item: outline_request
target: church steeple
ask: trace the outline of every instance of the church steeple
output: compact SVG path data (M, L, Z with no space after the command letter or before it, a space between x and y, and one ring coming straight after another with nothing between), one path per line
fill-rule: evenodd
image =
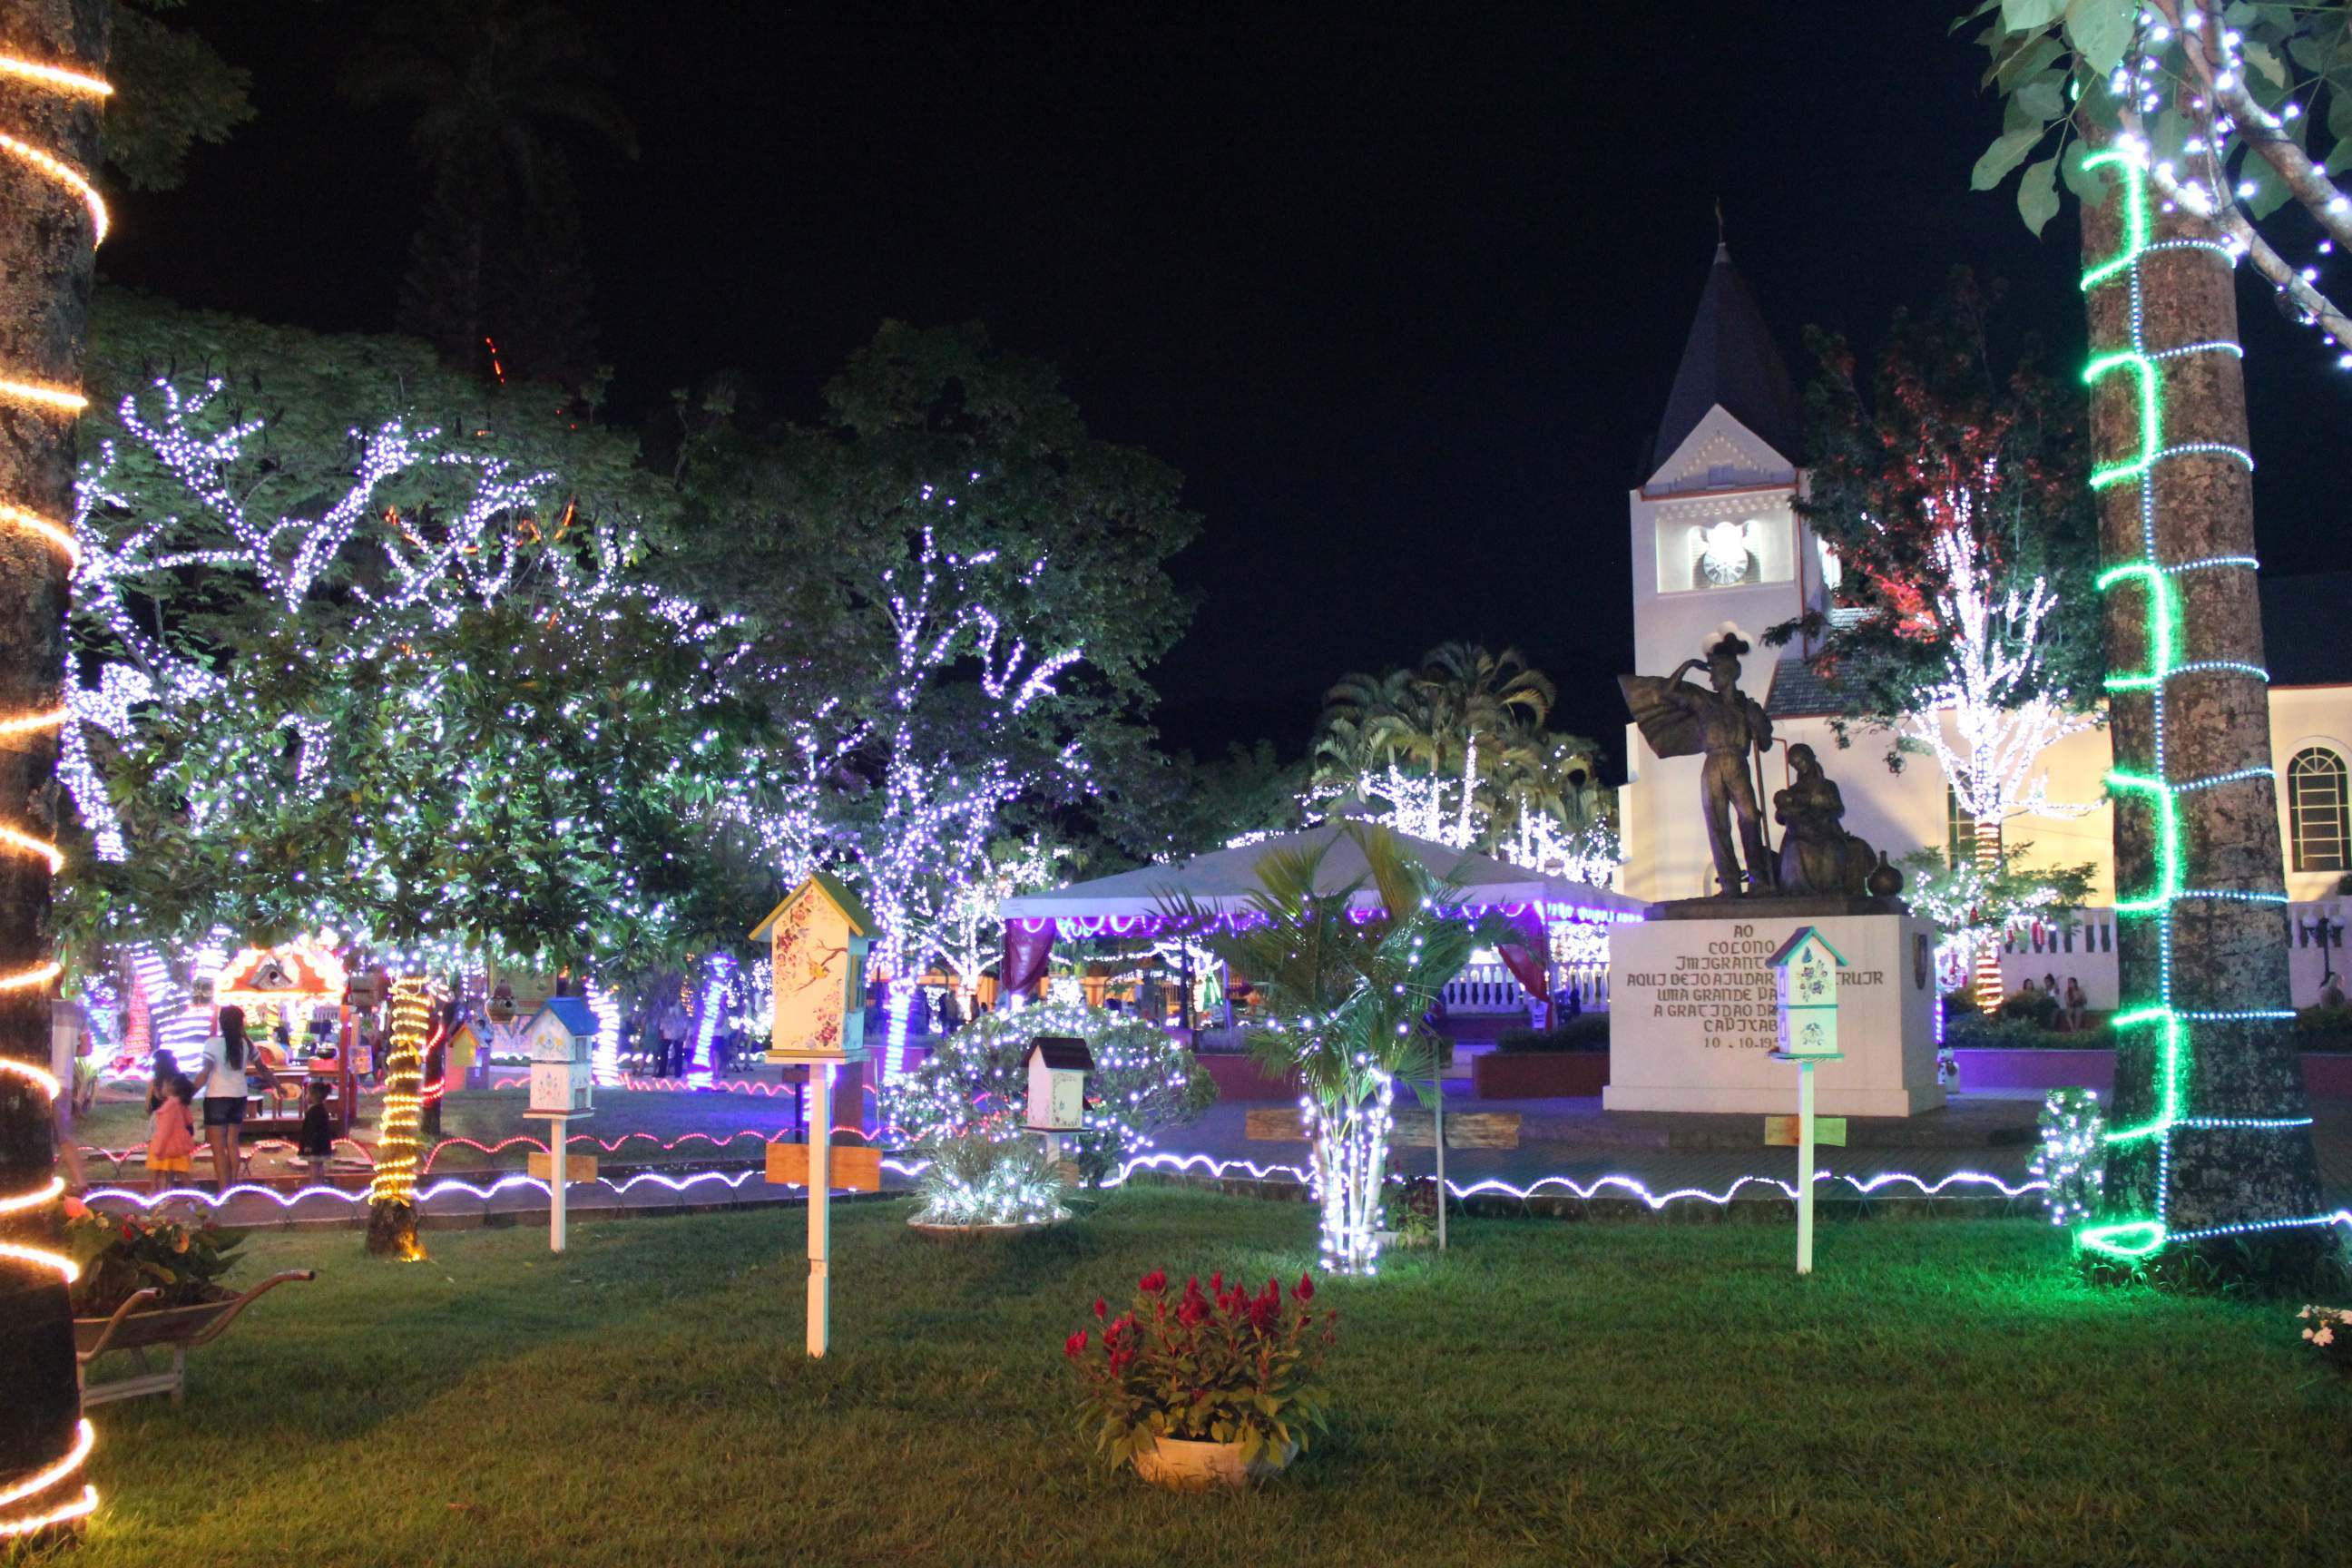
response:
M1667 459L1712 408L1718 405L1793 465L1800 461L1803 429L1802 406L1792 380L1748 289L1730 261L1727 245L1720 240L1645 467L1650 473Z

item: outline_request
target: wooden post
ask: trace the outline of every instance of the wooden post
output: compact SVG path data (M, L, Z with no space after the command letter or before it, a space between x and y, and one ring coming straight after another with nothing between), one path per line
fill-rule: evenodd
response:
M812 1063L808 1068L810 1091L808 1214L807 1349L811 1359L821 1359L825 1355L829 1339L829 1219L831 1094L834 1070L832 1064Z
M560 1254L565 1249L566 1240L568 1172L568 1117L551 1118L549 1141L551 1147L549 1187L551 1202L550 1219L550 1244L551 1252Z
M1436 1196L1438 1204L1437 1228L1437 1246L1442 1252L1447 1247L1447 1194L1445 1175L1445 1142L1444 1110L1444 1079L1442 1064L1433 1080L1436 1093L1433 1108L1433 1132Z
M1800 1060L1798 1167L1799 1194L1797 1273L1809 1276L1812 1267L1814 1203L1815 1126L1814 1062Z

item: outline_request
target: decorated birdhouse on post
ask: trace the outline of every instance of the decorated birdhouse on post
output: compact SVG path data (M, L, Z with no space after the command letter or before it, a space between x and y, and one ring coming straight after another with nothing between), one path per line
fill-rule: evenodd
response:
M1053 1133L1080 1131L1085 1128L1084 1095L1087 1077L1094 1066L1090 1053L1083 1038L1063 1037L1039 1037L1033 1039L1026 1060L1027 1082L1026 1127L1032 1131Z
M524 1042L531 1059L529 1112L549 1114L586 1114L592 1110L593 1051L598 1029L596 1016L583 998L557 997L545 1004L524 1028Z
M1839 972L1847 961L1811 925L1799 927L1768 960L1776 978L1780 1054L1797 1060L1835 1058L1840 1054L1838 1040Z
M842 883L822 871L814 873L749 934L751 940L770 942L773 991L771 1047L764 1059L780 1064L842 1064L864 1060L864 998L866 953L877 929L874 917Z

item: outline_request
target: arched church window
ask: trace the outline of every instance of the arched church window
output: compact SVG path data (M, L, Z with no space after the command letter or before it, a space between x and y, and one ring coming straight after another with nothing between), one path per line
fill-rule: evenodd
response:
M2296 753L2290 762L2287 779L2292 863L2295 871L2340 871L2352 868L2352 799L2347 799L2347 769L2344 759L2333 750L2313 746Z

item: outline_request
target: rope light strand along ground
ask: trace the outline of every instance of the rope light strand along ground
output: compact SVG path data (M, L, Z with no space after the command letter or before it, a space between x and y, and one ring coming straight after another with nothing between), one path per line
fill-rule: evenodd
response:
M94 1444L94 1427L83 1418L68 1450L47 1468L0 1488L0 1538L23 1536L86 1516L97 1507L98 1493L88 1482L68 1502L43 1507L36 1500L77 1475ZM110 224L107 207L85 174L50 151L0 131L0 153L37 174L55 191L83 204L92 223L92 247L104 239ZM102 79L62 64L0 53L0 79L37 91L103 100L113 89ZM79 562L79 552L68 526L37 510L40 498L0 495L0 527L33 536L57 552L68 574ZM0 365L0 399L67 421L87 406L79 388L26 378L26 366ZM54 877L64 859L54 845L15 824L0 822L0 851L38 860ZM46 1246L0 1242L0 1260L58 1272L68 1286L79 1274L71 1259ZM61 1197L65 1184L53 1177L34 1190L0 1193L0 1215L33 1215ZM66 718L59 708L0 717L0 741L57 730ZM0 1075L26 1081L54 1103L63 1088L52 1073L28 1063L0 1057ZM0 993L44 987L60 973L57 963L46 961L0 977ZM25 215L12 210L5 216L22 222Z
M2243 356L2236 342L2207 341L2150 348L2145 335L2142 259L2158 251L2202 251L2234 267L2234 253L2211 242L2189 238L2151 243L2144 152L2132 145L2096 153L2084 160L2085 170L2111 169L2120 179L2122 246L2116 255L2088 266L2081 279L2084 292L2119 286L2128 291L2129 343L2102 352L2096 344L2082 376L2086 386L2116 378L2132 397L2137 451L2095 468L2088 482L2094 491L2132 480L2137 487L2141 554L2109 567L2095 581L2102 595L2136 591L2144 595L2144 659L2108 677L2110 693L2144 692L2150 705L2151 753L2144 770L2117 767L2107 775L2116 810L2147 812L2152 843L2153 885L2116 901L2117 915L2156 922L2158 993L2116 1015L2116 1030L2156 1029L2152 1117L2104 1134L2109 1147L2153 1142L2157 1175L2152 1215L2125 1215L2077 1231L2079 1246L2126 1262L2148 1258L2174 1239L2195 1239L2226 1232L2210 1229L2172 1234L2166 1224L2174 1133L2182 1128L2275 1134L2308 1126L2307 1119L2200 1119L2189 1103L2193 1024L2253 1022L2284 1016L2273 1010L2198 1011L2174 1007L2171 959L2173 907L2183 900L2284 902L2285 895L2192 886L2179 803L2184 794L2274 775L2267 766L2244 768L2200 778L2175 779L2166 751L2168 682L2186 674L2268 679L2259 668L2232 660L2181 660L2179 612L2172 580L2189 572L2256 569L2253 556L2225 554L2167 563L2158 550L2156 471L2162 462L2188 457L2225 457L2252 468L2252 455L2230 443L2167 438L2164 377L2172 364L2209 353ZM2225 1230L2334 1223L2332 1215Z
M1637 1177L1610 1174L1586 1182L1564 1175L1548 1175L1524 1185L1492 1178L1465 1183L1447 1181L1447 1191L1457 1201L1493 1194L1523 1201L1555 1192L1586 1201L1621 1197L1640 1202L1654 1213L1676 1203L1701 1202L1721 1208L1750 1187L1767 1189L1788 1200L1798 1195L1795 1184L1775 1177L1745 1174L1720 1192L1688 1186L1655 1191ZM1934 1180L1895 1171L1862 1177L1823 1171L1816 1172L1815 1184L1841 1184L1858 1196L1875 1196L1890 1188L1906 1189L1895 1195L1937 1197L1952 1189L1988 1189L2009 1201L2047 1189L2048 1183L2037 1178L2013 1184L1990 1173L1961 1170ZM1139 1172L1181 1174L1196 1172L1214 1179L1277 1179L1307 1185L1312 1174L1304 1167L1204 1154L1151 1153L1129 1159L1104 1182L1106 1188L1122 1185ZM255 1184L239 1184L219 1194L189 1188L156 1194L121 1188L94 1189L88 1201L111 1200L147 1209L178 1200L216 1208L240 1194L255 1194L289 1209L308 1198L330 1198L352 1205L365 1200L365 1193L315 1184L287 1193ZM648 1183L679 1193L712 1182L734 1188L764 1174L759 1166L734 1172L705 1171L677 1177L646 1171L619 1181L603 1177L573 1186L604 1186L620 1194ZM417 1194L420 1205L446 1194L461 1194L481 1202L519 1188L546 1192L541 1179L519 1173L496 1176L486 1186L454 1176L431 1184ZM929 1161L883 1158L881 1169L912 1178L929 1169Z

